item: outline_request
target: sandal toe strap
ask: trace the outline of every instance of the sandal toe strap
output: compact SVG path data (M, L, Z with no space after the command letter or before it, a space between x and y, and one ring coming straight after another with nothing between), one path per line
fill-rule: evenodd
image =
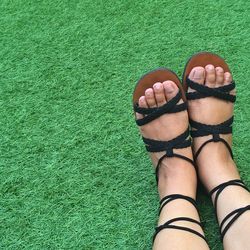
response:
M170 113L175 113L179 112L184 111L187 109L187 105L186 102L180 104L176 104L181 100L182 96L180 89L179 91L175 97L174 97L169 101L167 103L160 107L154 108L145 108L139 107L138 103L134 105L134 111L138 113L146 116L140 119L137 119L136 122L138 126L142 126L152 121L165 114Z
M234 103L236 100L236 96L228 93L231 91L235 88L235 82L233 81L229 84L220 87L212 88L211 88L205 85L200 84L191 80L187 77L187 80L186 80L188 87L196 91L194 92L188 92L186 95L187 99L190 100L194 100L209 97L215 97L215 98L227 101Z

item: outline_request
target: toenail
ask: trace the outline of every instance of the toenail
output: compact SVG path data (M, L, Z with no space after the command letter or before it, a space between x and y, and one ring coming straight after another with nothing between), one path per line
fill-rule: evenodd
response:
M145 93L147 96L151 96L152 91L150 90L152 89L147 89L145 92Z
M206 68L208 70L213 70L214 68L214 66L212 65L207 65Z
M174 89L173 85L168 83L166 87L166 91L170 93L174 90Z
M144 96L142 96L139 98L139 102L142 102L140 103L144 102Z
M216 70L217 72L222 73L223 73L223 69L219 67L217 67Z
M194 73L194 77L199 78L203 77L204 73L202 70L196 70Z
M158 90L162 89L161 88L161 84L157 83L155 85L154 83L154 88Z

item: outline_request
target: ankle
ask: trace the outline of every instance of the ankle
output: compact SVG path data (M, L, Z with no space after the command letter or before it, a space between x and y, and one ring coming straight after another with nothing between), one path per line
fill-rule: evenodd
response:
M184 195L189 196L195 199L196 195L197 179L196 171L192 165L181 160L178 160L178 163L175 165L168 165L163 164L159 172L159 178L158 187L160 199L167 195L174 194L180 194Z
M199 164L198 167L199 178L207 190L209 191L222 183L229 181L229 180L240 179L240 176L236 166L234 162L231 158L227 160L223 161L221 161L213 160L213 156L210 161L211 162L207 162L207 164Z

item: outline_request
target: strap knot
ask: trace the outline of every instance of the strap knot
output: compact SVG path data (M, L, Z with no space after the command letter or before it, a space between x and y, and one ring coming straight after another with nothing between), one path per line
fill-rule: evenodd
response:
M195 154L194 159L196 160L201 151L208 143L213 142L222 142L227 148L230 153L233 159L233 155L231 147L226 140L221 137L220 138L220 134L231 134L232 130L233 116L231 118L219 124L213 125L209 125L194 121L190 119L190 126L191 126L193 130L191 130L191 135L193 138L205 136L212 135L212 138L204 142L199 148Z
M214 142L218 142L222 140L219 139L221 139L219 134L215 133L217 134L213 134L213 140Z
M166 151L166 156L169 157L173 157L173 148L167 148Z

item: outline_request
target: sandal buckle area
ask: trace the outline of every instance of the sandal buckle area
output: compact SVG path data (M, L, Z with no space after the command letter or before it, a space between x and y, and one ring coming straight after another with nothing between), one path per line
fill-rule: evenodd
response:
M169 157L173 157L173 148L167 148L166 151L166 156Z
M220 140L221 139L219 134L213 134L213 141L215 142L219 142Z

